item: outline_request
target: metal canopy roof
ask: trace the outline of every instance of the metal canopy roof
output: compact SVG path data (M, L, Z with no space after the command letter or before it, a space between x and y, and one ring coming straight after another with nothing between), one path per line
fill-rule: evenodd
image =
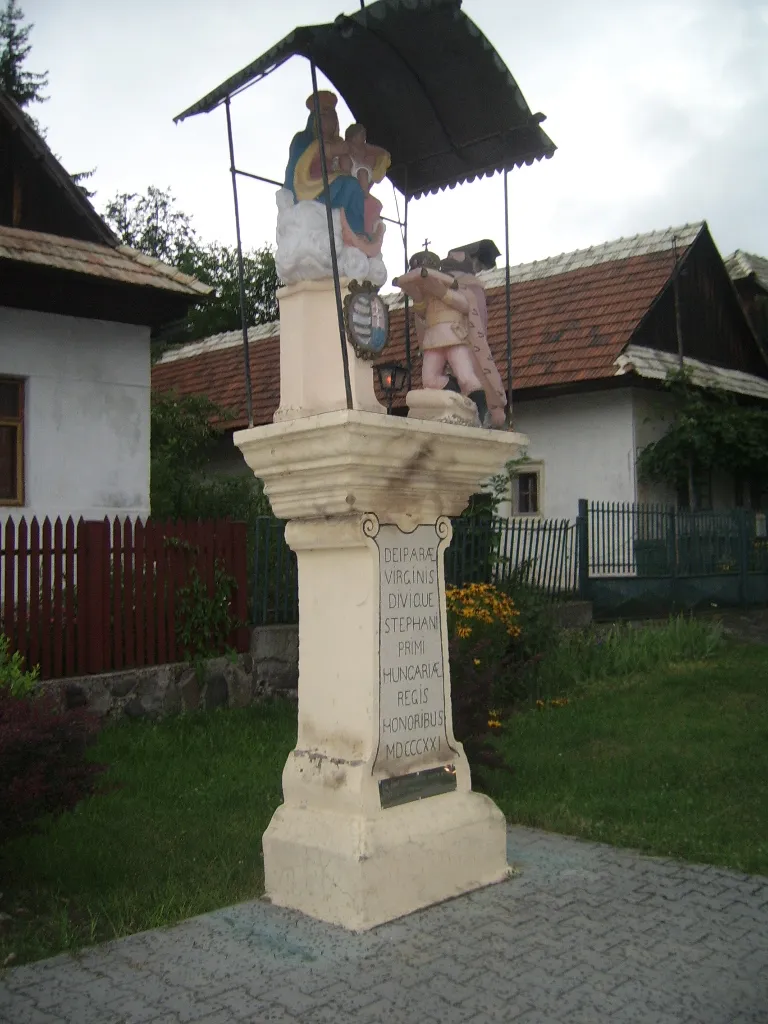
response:
M295 29L279 43L175 118L177 122L190 116L211 111L244 88L270 73L292 56L300 55L314 62L345 99L356 120L366 125L369 141L390 151L393 161L387 176L402 193L414 197L552 156L556 147L538 125L544 115L533 115L508 68L475 24L461 10L461 0L379 0L350 16L341 15L332 23Z

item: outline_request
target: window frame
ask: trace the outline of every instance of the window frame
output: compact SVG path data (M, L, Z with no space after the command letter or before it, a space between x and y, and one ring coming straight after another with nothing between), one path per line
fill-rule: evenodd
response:
M710 512L714 510L713 499L713 477L711 469L697 471L693 478L693 485L697 512ZM688 480L686 479L680 483L677 489L676 507L682 511L691 511L691 498Z
M17 386L18 392L18 415L14 417L0 415L0 427L15 427L17 432L16 443L16 480L15 497L9 498L0 497L0 507L22 507L25 503L25 466L24 462L25 448L25 414L26 382L24 378L2 375L0 379L0 384L12 384Z
M513 517L530 519L535 518L543 518L543 494L544 472L543 463L527 463L511 476L511 513ZM524 512L520 510L520 479L526 476L532 476L536 478L536 511Z

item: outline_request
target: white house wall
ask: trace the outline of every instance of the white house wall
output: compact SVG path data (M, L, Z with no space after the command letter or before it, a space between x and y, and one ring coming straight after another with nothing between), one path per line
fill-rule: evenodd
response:
M531 438L527 455L534 469L537 463L542 464L541 513L545 518L576 519L578 498L614 502L636 501L633 459L633 411L631 388L517 402L514 411L514 427Z
M25 507L0 506L0 518L63 516L102 518L106 516L149 515L150 363L149 329L144 327L0 308L0 375L25 378Z

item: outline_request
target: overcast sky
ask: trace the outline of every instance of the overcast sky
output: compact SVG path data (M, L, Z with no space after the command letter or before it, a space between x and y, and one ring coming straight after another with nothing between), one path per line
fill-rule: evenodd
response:
M559 148L552 159L510 173L510 262L519 263L641 232L706 219L723 256L738 248L768 256L768 1L761 0L464 0L463 8L492 42L516 79L532 111L548 115L543 127ZM49 70L49 102L31 111L48 129L48 142L70 172L94 168L95 204L99 210L118 191L141 191L151 184L170 188L205 240L234 241L234 231L224 108L174 126L172 118L299 25L325 22L359 7L353 0L20 0L23 11L34 24L28 70ZM310 91L309 64L295 58L232 102L238 166L281 180L291 136L306 123L305 99ZM503 248L502 178L498 176L410 205L411 240L430 238L438 252L470 238L491 237ZM254 246L275 239L274 187L243 180L241 190L244 244ZM384 250L389 270L396 274L402 262L402 243L391 225ZM377 190L388 214L394 214L393 189L387 181ZM342 105L342 129L351 119Z

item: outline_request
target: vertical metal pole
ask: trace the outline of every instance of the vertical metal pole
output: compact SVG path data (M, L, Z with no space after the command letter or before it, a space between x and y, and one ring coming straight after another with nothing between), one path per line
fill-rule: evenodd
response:
M237 244L241 323L243 340L245 382L246 386L246 407L249 427L253 427L253 408L247 321L243 255L242 249L236 173L229 96L225 102L233 194Z
M673 291L677 348L679 367L681 373L684 369L684 359L683 340L681 314L679 298L678 267L677 240L676 236L673 236L673 258L674 262L673 279Z
M407 374L407 390L411 391L412 379L411 346L409 309L409 298L406 293L404 296L405 351ZM404 260L404 271L408 272L408 202L407 179L407 168L406 170L405 197L403 228Z
M672 283L675 319L675 324L679 370L682 376L684 370L684 353L682 323L679 290L679 266L677 246L677 237L673 236L672 241L674 265ZM688 459L687 472L688 498L691 511L697 511L697 497L695 491L695 485L692 460Z
M578 513L576 522L577 538L577 571L578 593L581 600L589 600L589 511L587 499L578 499Z
M507 405L505 418L507 428L511 427L512 423L512 361L510 271L509 230L508 185L508 170L504 168L504 219L505 241L505 263L506 332Z
M326 156L321 124L319 98L315 63L310 61L313 96L313 103L316 129L319 146L324 194L326 209L331 259L341 347L347 408L351 410L353 406L346 334L344 324L343 308L336 250Z

